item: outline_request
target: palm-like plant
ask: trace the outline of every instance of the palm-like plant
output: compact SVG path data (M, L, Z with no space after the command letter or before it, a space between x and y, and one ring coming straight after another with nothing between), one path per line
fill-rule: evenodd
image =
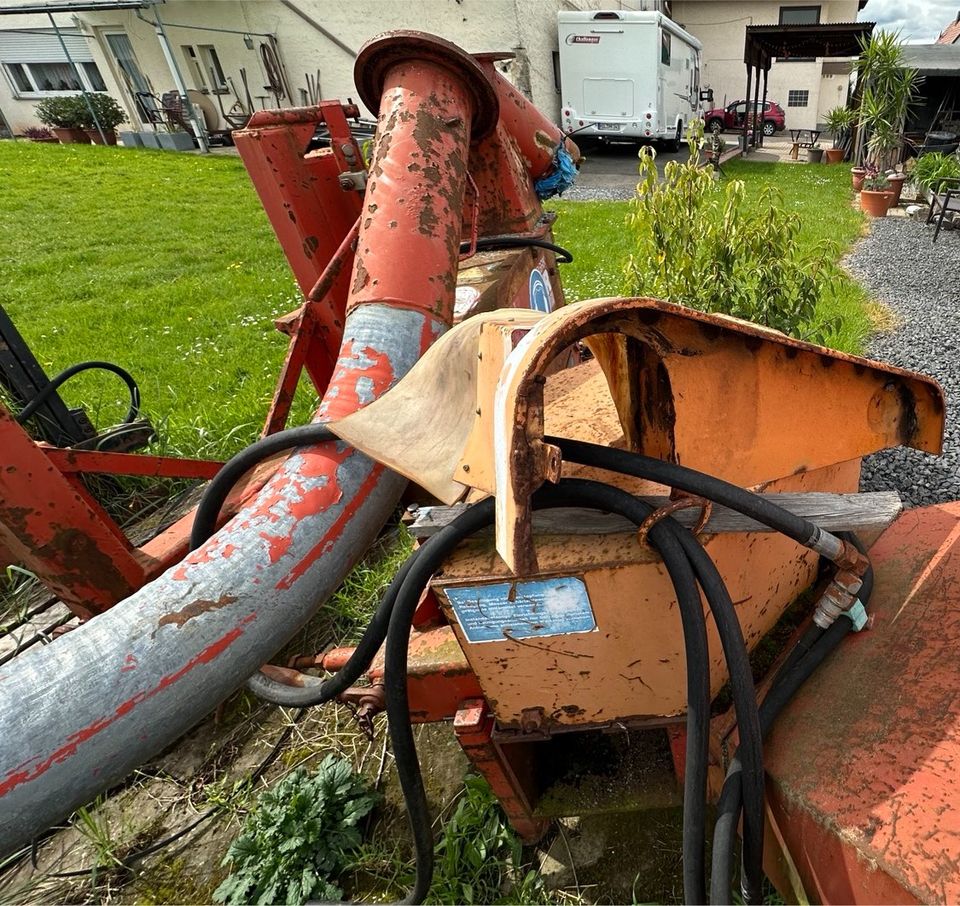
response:
M884 170L898 164L903 141L903 129L907 114L916 97L921 79L918 70L905 66L903 47L898 32L878 31L867 40L861 40L861 53L857 65L857 79L861 97L857 120L862 135L866 140L866 146L861 142L858 160L863 161L865 150L871 161Z
M833 147L838 148L842 147L857 119L857 114L853 109L846 106L839 106L830 110L825 119L827 129L833 136Z

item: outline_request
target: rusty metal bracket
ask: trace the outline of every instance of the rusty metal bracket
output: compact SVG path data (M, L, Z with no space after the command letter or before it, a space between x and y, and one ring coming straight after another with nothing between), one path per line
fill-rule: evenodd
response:
M642 545L646 545L649 532L660 522L664 519L683 509L699 507L702 511L692 531L695 536L699 536L708 522L712 512L713 505L711 501L694 495L684 495L657 509L641 523L636 533L638 542Z

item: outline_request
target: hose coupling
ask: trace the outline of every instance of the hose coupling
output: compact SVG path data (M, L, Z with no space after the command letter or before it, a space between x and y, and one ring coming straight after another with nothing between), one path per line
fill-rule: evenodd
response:
M843 570L837 573L818 602L812 618L814 623L820 628L825 630L840 616L846 614L859 603L858 594L862 585L861 577L853 572Z

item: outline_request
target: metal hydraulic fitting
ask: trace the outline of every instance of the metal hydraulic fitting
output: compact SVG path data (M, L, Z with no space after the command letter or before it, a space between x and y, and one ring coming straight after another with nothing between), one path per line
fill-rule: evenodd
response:
M825 630L840 616L846 614L859 603L858 594L863 583L860 576L852 572L844 570L837 573L818 602L812 620L819 627Z

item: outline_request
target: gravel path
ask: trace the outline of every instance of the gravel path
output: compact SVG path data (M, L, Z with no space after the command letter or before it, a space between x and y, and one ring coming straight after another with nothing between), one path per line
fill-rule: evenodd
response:
M933 226L899 217L890 217L873 221L871 233L858 243L845 263L849 271L875 296L892 308L899 323L893 332L874 336L869 345L868 356L932 376L941 383L948 403L943 454L939 458L906 448L886 450L864 460L861 485L864 491L898 490L906 506L918 506L960 499L960 232L944 231L935 245L932 241Z

